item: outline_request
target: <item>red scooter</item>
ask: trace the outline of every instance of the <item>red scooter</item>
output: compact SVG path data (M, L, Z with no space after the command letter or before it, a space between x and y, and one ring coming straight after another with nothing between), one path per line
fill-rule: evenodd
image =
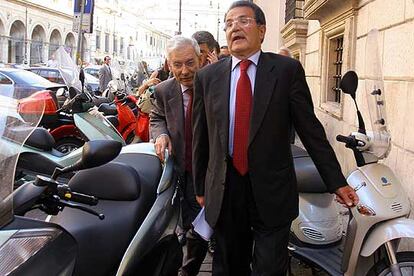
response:
M30 114L37 114L44 111L39 108L39 102L45 102L45 110L40 125L48 129L56 141L55 148L62 153L67 153L82 146L87 139L76 127L73 120L73 113L85 112L94 105L99 106L98 111L102 112L116 128L127 144L132 142L135 137L135 131L137 119L131 107L135 106L135 98L118 93L116 99L111 103L105 102L105 99L95 97L91 101L85 93L78 94L75 89L71 88L69 94L73 96L59 109L56 96L53 92L47 90L38 92L29 97L20 100L19 105L19 112L25 116L30 116Z

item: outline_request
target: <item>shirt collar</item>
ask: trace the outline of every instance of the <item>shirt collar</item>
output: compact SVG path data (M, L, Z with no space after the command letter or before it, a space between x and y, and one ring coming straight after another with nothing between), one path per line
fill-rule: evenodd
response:
M258 61L261 53L261 50L259 50L248 58L248 60L249 60L257 66L258 65ZM232 57L232 71L234 70L237 65L241 62L241 60L233 56Z
M181 92L183 93L187 90L190 88L186 86L181 84L180 82Z

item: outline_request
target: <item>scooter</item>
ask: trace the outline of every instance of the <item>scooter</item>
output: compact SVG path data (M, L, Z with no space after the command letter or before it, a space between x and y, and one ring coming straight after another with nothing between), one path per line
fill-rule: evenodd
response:
M61 169L57 168L51 177L38 176L34 182L26 183L13 192L13 174L19 152L2 145L4 141L9 140L22 144L30 134L33 128L25 123L19 123L18 116L14 116L12 125L8 116L4 119L0 118L0 163L1 167L0 182L1 189L0 200L0 255L3 259L0 263L0 275L106 275L110 274L125 275L176 275L181 262L181 250L175 232L179 211L177 191L172 159L168 157L162 165L154 152L152 144L133 145L134 149L123 148L120 155L121 143L114 141L90 141L84 145L81 160L70 166ZM51 216L50 223L20 216L34 208L38 208ZM67 185L58 181L60 175L77 171ZM127 166L123 161L133 161ZM142 151L136 154L137 147Z
M324 184L306 151L297 148L293 150L294 160L297 173L299 197L299 217L292 222L289 250L292 256L312 266L322 269L331 275L412 275L414 268L414 252L396 252L402 238L414 238L414 221L408 218L411 208L409 199L398 179L389 167L378 162L388 154L390 137L386 130L384 93L380 62L379 56L374 56L371 60L372 68L366 70L366 90L370 109L372 132L366 130L364 121L356 102L356 92L358 84L358 78L355 72L350 71L345 74L341 81L341 88L344 93L351 95L356 105L359 129L348 136L338 135L336 139L352 150L356 161L357 168L348 175L347 182L356 192L359 198L358 206L349 210L347 228L343 229L342 222L333 195L328 193ZM377 32L373 31L368 35L367 44L371 53L366 56L378 53L376 49Z
M56 167L62 168L73 164L81 157L82 148L78 148L65 154L55 149L56 144L54 138L49 131L43 128L36 128L27 139L22 147L11 140L3 141L10 148L21 148L19 160L17 165L16 176L16 187L29 180L33 180L37 174L51 175ZM84 94L79 94L72 99L72 107L75 111L71 119L86 140L112 140L117 141L125 145L125 142L117 130L110 121L111 117L105 117L95 109L89 109L93 105ZM30 108L32 112L28 113L20 101L18 104L16 114L25 118L30 118L34 116L40 116L41 112L47 109L39 106L43 103L47 104L49 101L44 102L37 100L35 109L32 104ZM41 120L44 120L44 115Z

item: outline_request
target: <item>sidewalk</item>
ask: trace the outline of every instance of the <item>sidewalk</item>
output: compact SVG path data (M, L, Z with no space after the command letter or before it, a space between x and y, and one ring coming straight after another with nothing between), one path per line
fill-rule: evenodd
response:
M292 275L297 276L327 276L328 274L319 271L312 274L312 269L307 266L303 264L299 263L299 261L293 258L292 259ZM200 269L198 276L211 276L212 266L212 258L210 254L207 254L207 255Z

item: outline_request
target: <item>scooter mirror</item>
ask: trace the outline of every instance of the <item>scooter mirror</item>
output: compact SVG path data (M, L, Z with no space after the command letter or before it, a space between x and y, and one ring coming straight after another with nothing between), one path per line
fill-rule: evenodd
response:
M64 96L65 94L65 89L63 88L59 88L56 93L56 96Z
M96 167L107 163L117 157L122 147L121 143L117 141L107 140L96 140L94 141L89 141L83 146L82 157L80 161L82 164L82 169L86 169Z
M112 140L93 140L85 143L83 147L81 159L74 164L70 166L66 167L62 169L57 168L53 174L51 178L55 180L61 174L75 171L80 170L92 168L105 164L117 157L122 148L122 144L120 142Z
M77 90L73 87L69 87L69 92L68 90L69 96L69 98L72 99L78 94Z
M340 83L340 87L344 93L351 95L351 96L355 101L356 96L356 92L358 85L358 77L355 71L349 71L345 73L345 74L342 78Z

